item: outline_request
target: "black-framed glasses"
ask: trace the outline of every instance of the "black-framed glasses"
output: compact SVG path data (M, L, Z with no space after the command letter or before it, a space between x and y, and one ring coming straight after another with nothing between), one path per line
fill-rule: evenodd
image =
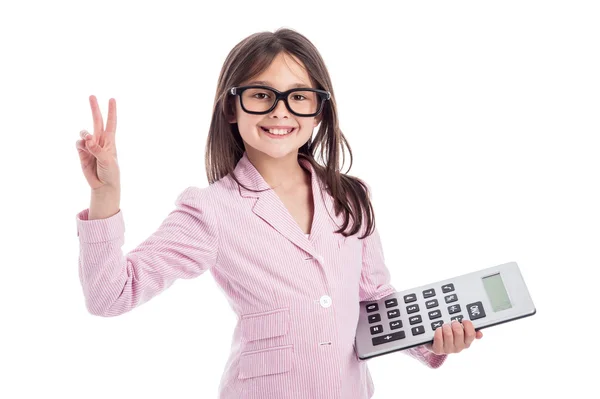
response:
M288 110L293 114L300 117L308 117L317 116L322 111L324 103L331 98L330 92L322 90L310 88L296 88L281 92L271 87L258 85L242 86L231 88L229 94L234 95L239 95L242 109L247 113L260 115L269 113L274 110L279 100L283 100Z

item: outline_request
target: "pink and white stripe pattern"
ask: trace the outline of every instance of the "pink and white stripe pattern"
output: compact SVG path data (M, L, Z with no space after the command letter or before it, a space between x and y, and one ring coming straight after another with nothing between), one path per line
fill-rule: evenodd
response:
M363 240L334 233L342 219L334 214L332 199L323 188L308 161L299 160L310 173L314 204L314 215L310 235L306 236L277 195L267 184L244 153L235 169L235 174L242 183L261 192L256 193L240 188L229 175L206 188L188 187L177 198L174 209L153 234L128 253L123 253L125 226L122 210L107 219L87 220L89 209L78 212L76 219L78 236L80 241L79 274L88 311L92 314L107 317L117 316L145 303L180 279L191 279L209 271L222 289L238 318L228 359L219 386L219 398L276 398L367 399L373 396L374 388L367 362L358 359L354 351L354 341L360 301L378 299L396 291L390 283L390 275L385 263L378 231ZM433 369L444 363L447 355L436 355L420 347L402 351Z

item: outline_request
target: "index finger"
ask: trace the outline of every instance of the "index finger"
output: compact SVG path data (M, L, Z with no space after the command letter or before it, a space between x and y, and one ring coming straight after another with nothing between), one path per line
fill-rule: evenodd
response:
M92 110L94 129L94 136L98 137L104 130L103 125L103 121L96 97L92 94L89 98L90 104Z

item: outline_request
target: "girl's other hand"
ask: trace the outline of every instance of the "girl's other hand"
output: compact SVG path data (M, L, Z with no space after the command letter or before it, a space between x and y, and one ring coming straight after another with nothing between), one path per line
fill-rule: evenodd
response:
M444 354L458 353L465 349L469 348L472 342L476 339L481 339L483 335L481 331L475 331L475 330L471 321L463 319L461 324L455 320L450 324L446 323L441 327L439 327L435 330L433 343L429 343L425 344L425 348L434 353L439 355Z
M103 119L95 96L91 95L89 99L92 111L94 130L93 135L85 130L80 131L80 140L77 140L76 145L79 155L82 171L90 187L95 191L102 189L120 189L120 174L117 159L115 136L117 122L116 109L116 102L114 98L109 99L109 107L106 128L104 128Z

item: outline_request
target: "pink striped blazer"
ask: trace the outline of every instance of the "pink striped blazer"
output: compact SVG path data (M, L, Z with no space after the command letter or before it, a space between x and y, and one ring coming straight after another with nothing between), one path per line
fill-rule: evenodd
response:
M219 398L288 398L366 399L373 397L374 387L366 361L358 359L354 351L354 341L360 301L378 299L395 291L385 264L378 231L363 240L334 233L342 219L334 215L333 202L307 161L298 159L311 174L314 214L310 236L305 235L274 191L267 184L245 154L235 167L235 174L245 186L265 190L257 193L242 189L229 175L205 188L188 187L177 198L174 209L152 235L128 253L122 253L125 228L122 210L107 219L87 220L89 208L77 213L76 220L80 247L79 274L88 311L94 315L109 317L123 314L146 302L173 284L175 280L194 278L209 270L225 294L237 317L230 354L219 385ZM402 352L410 355L431 368L438 368L446 358L417 347Z

